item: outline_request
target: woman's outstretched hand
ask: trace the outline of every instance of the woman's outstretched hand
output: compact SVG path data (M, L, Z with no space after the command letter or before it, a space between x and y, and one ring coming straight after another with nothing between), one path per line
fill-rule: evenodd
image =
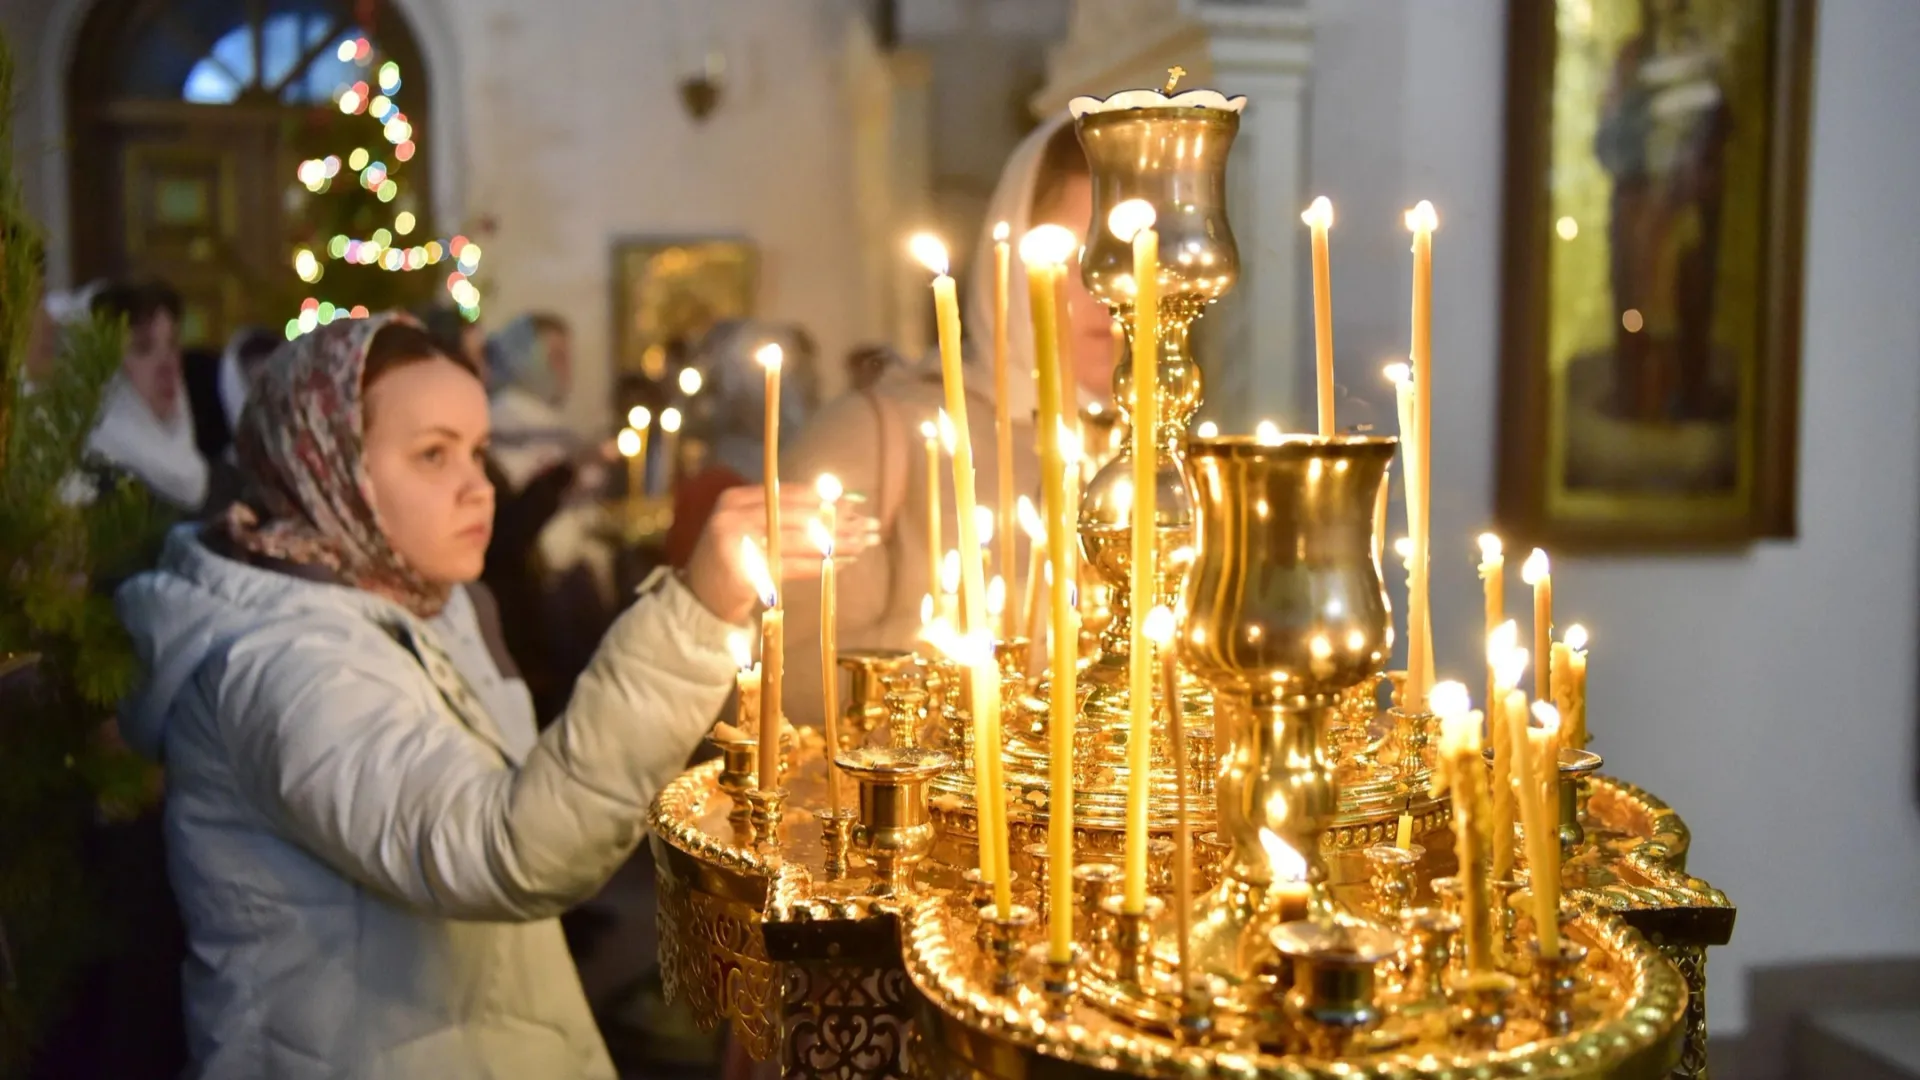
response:
M728 489L721 494L688 565L687 582L697 599L714 614L731 623L745 622L759 600L741 564L741 539L750 538L764 549L766 502L762 486L750 485ZM809 521L820 519L821 502L808 486L797 484L781 488L782 580L809 579L819 576L822 554L809 532ZM836 559L858 555L878 540L878 522L861 512L853 501L845 498L837 504L834 552Z

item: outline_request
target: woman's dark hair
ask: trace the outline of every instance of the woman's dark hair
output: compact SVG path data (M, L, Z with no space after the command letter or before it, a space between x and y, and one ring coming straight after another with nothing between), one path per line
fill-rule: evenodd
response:
M463 356L466 350L463 335L472 323L456 309L450 306L436 305L422 309L416 309L414 313L441 352L450 357Z
M235 350L236 359L243 373L269 358L284 341L282 336L264 328L247 328L239 338Z
M164 282L153 280L140 282L114 282L99 291L94 297L90 306L92 314L125 319L130 327L137 327L149 321L162 311L167 312L177 324L183 314L183 304L179 293Z
M402 367L435 359L446 359L479 378L481 374L466 357L458 353L449 355L426 330L416 324L397 322L388 325L376 332L369 345L361 383L363 394L387 373Z

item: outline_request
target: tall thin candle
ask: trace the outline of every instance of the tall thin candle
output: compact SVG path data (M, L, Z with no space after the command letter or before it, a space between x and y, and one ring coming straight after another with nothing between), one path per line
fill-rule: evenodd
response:
M1483 632L1489 639L1506 619L1504 611L1504 557L1502 541L1496 534L1489 532L1480 534L1478 541L1481 558L1477 570L1483 584L1484 612ZM1487 659L1488 708L1497 714L1496 705L1500 700L1495 688L1495 657L1490 653Z
M1029 543L1029 560L1023 586L1023 600L1015 631L1016 636L1042 637L1038 621L1036 606L1040 595L1040 580L1045 559L1046 529L1039 512L1027 495L1020 495L1017 501L1017 516L1022 529L1027 534Z
M1493 970L1490 890L1487 879L1481 819L1486 807L1486 771L1482 763L1480 713L1468 710L1469 702L1464 685L1454 682L1436 684L1431 699L1441 724L1441 754L1446 784L1452 788L1458 876L1462 891L1461 915L1466 967L1471 974Z
M995 270L993 342L994 358L998 533L1000 538L1000 568L1003 575L1011 575L1016 572L1017 542L1014 515L1013 437L1009 380L1009 335L1008 318L1010 261L1009 224L1001 220L993 230ZM1020 612L1010 610L1004 613L997 632L1004 638L1015 637Z
M1533 676L1534 697L1540 700L1551 700L1553 683L1551 670L1552 584L1548 555L1543 549L1534 548L1522 566L1522 581L1533 588L1533 634L1535 665Z
M782 679L783 613L779 606L778 588L770 572L767 557L750 537L743 537L741 545L742 563L751 584L766 608L761 617L761 661L762 675L757 783L760 790L770 791L778 789L779 739L782 721L780 692Z
M1160 663L1160 685L1166 730L1169 734L1175 777L1176 804L1174 869L1176 942L1179 983L1183 991L1192 984L1189 958L1192 908L1190 812L1187 739L1180 705L1177 665L1173 650L1175 619L1172 610L1164 605L1156 605L1146 618L1147 634L1157 652Z
M837 572L834 560L834 540L837 527L837 503L843 492L843 486L833 474L822 474L815 483L821 502L820 516L809 520L809 532L821 554L821 658L823 677L823 707L830 808L837 815L841 808L840 774L836 759L842 750L839 737L839 674L837 660Z
M1073 954L1073 739L1076 708L1077 614L1074 608L1072 570L1068 557L1072 533L1067 485L1066 428L1062 409L1064 383L1059 344L1056 292L1067 260L1079 242L1069 230L1051 225L1034 229L1021 239L1021 258L1027 274L1039 396L1042 495L1050 569L1050 602L1052 637L1049 715L1049 831L1048 836L1049 958L1058 963L1070 962Z
M1413 234L1412 348L1410 352L1416 408L1419 452L1412 487L1419 495L1410 533L1414 541L1413 592L1409 602L1411 631L1423 657L1420 690L1428 689L1432 649L1429 606L1433 380L1431 342L1432 291L1432 235L1438 224L1432 203L1422 199L1406 216L1406 224ZM1419 694L1408 698L1417 711L1425 704Z
M1416 537L1422 515L1422 493L1418 483L1423 449L1418 427L1417 393L1410 365L1396 362L1386 365L1385 376L1394 385L1403 465L1403 492L1408 530L1405 563L1408 574L1408 675L1402 705L1410 712L1424 712L1426 696L1435 678L1431 639L1431 616L1421 588Z
M756 350L755 357L765 370L765 396L763 460L764 486L766 502L767 561L772 582L777 593L782 579L782 566L778 466L781 367L783 363L783 349L778 343L769 343Z
M1568 689L1568 712L1564 719L1568 728L1565 744L1577 750L1585 750L1590 737L1586 722L1587 650L1589 635L1583 626L1576 623L1567 629L1563 638L1568 651L1567 685Z
M1507 694L1514 688L1524 671L1526 656L1524 650L1517 650L1517 626L1512 620L1506 620L1489 635L1487 650L1492 682L1487 719L1494 755L1492 771L1492 803L1490 824L1492 873L1494 880L1508 880L1512 877L1516 807L1513 780L1514 771L1512 743L1508 729L1508 711L1505 705Z
M1311 228L1312 268L1315 314L1316 369L1319 433L1323 438L1336 432L1332 307L1330 293L1329 231L1333 221L1333 210L1330 200L1320 195L1302 215L1302 220Z
M1147 822L1154 673L1151 646L1145 622L1155 598L1157 582L1157 461L1158 245L1153 206L1142 199L1128 199L1113 208L1107 224L1116 237L1133 245L1133 304L1131 433L1132 477L1130 599L1129 725L1127 746L1128 774L1124 847L1124 907L1129 914L1144 911L1147 893Z

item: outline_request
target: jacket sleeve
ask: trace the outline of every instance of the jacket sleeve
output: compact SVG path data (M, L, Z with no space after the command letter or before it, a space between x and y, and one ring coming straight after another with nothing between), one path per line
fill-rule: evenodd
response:
M551 917L597 890L640 841L650 800L680 769L730 690L733 666L724 643L730 626L710 613L676 580L631 607L605 637L563 714L517 768L444 711L423 702L396 664L368 664L365 644L342 633L327 641L294 627L260 641L235 645L223 683L220 715L241 784L297 842L358 883L416 909L455 919L532 920Z

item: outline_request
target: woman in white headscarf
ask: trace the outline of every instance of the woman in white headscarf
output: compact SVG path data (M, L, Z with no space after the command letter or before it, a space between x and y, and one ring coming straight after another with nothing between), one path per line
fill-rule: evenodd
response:
M159 501L175 511L195 515L208 500L210 475L207 461L200 455L184 386L179 333L180 297L170 288L157 284L109 286L90 301L93 314L126 320L122 365L105 390L99 418L86 445L90 458L132 475Z
M853 393L825 406L782 458L783 481L811 484L820 473L833 472L849 491L864 494L881 525L881 542L841 571L838 595L839 646L910 648L919 636L921 599L936 587L929 579L927 508L930 499L921 430L945 404L939 364L931 361L894 370L868 391ZM1014 245L1027 230L1044 222L1061 225L1083 237L1091 216L1091 180L1077 139L1064 114L1049 120L1028 135L1009 158L989 207L968 275L965 382L979 503L994 504L999 463L994 424L995 393L992 367L993 225L1005 221ZM1032 336L1021 269L1015 256L1009 293L1009 388L1016 493L1035 494L1038 488ZM1076 382L1084 399L1104 400L1115 360L1108 313L1080 284L1077 264L1069 265L1065 332ZM788 594L789 712L796 721L818 721L820 666L797 659L818 653L818 588L812 584L795 586ZM941 459L941 551L957 546L951 468Z

